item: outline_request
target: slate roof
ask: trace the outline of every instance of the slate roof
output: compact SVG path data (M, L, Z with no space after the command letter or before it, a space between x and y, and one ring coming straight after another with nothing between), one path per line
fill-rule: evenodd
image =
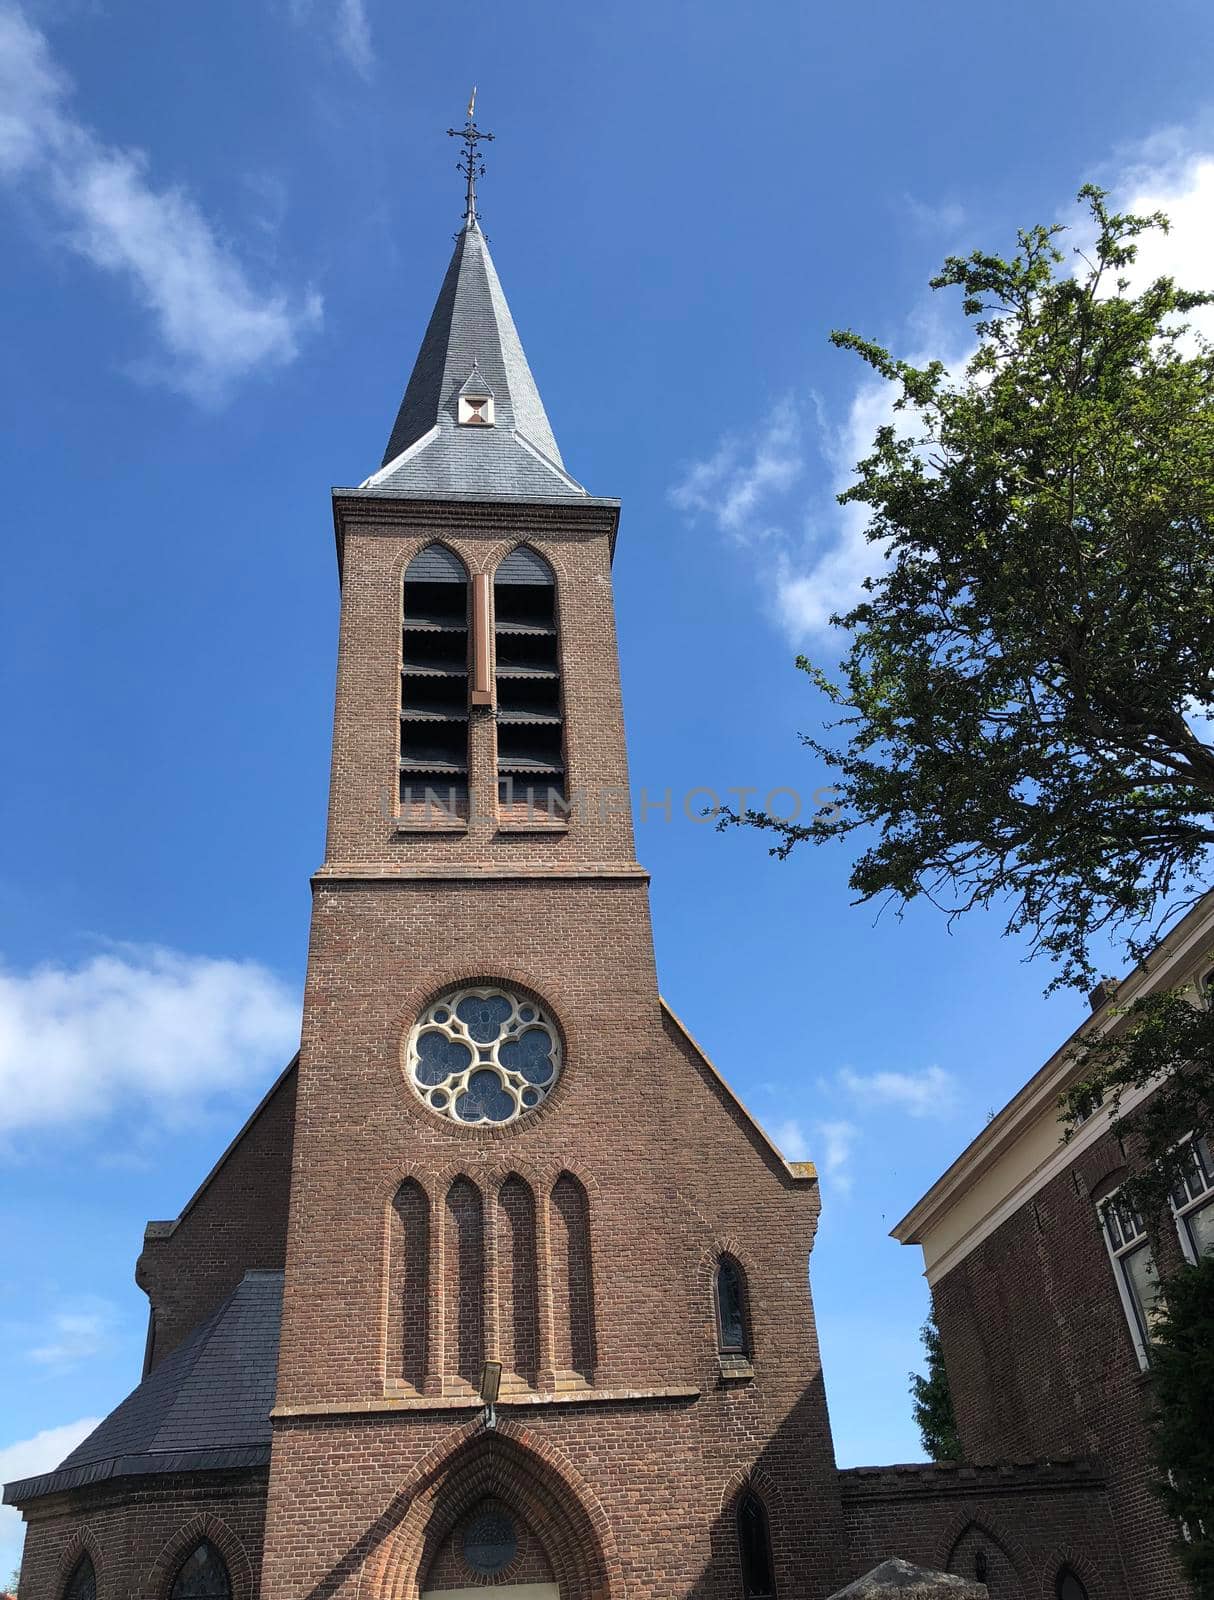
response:
M567 473L482 232L473 217L459 235L380 468L359 487L373 493L422 498L474 497L488 499L561 500L586 498L586 490ZM475 367L494 400L494 426L476 428L459 426L457 400Z
M16 1504L116 1477L263 1465L269 1461L271 1432L269 1414L274 1401L283 1281L282 1271L250 1271L224 1303L155 1368L123 1402L53 1471L5 1485L3 1503Z

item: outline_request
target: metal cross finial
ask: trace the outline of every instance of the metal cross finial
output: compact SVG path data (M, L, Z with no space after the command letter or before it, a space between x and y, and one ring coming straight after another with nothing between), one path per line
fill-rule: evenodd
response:
M476 201L476 179L484 173L484 164L477 150L478 143L483 140L493 141L493 133L479 131L474 120L476 95L477 91L474 86L468 105L466 123L462 129L448 128L448 136L461 138L465 144L465 151L456 168L466 177L466 204L464 220L466 226L472 226L477 222L478 216Z

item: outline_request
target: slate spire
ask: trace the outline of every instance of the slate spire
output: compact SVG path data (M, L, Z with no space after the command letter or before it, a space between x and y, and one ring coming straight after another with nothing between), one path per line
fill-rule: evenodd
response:
M481 170L474 140L489 137L478 132L470 117L462 136L469 142L460 170L468 177L465 217L380 467L361 487L405 496L545 499L581 496L587 492L567 473L479 223L474 176ZM461 411L460 398L479 386L491 398L490 423Z

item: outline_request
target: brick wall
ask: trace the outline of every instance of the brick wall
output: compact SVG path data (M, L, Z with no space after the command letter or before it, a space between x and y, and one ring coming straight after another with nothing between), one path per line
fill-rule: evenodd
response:
M1140 1368L1098 1220L1095 1203L1126 1175L1125 1158L1117 1140L1106 1134L1030 1199L933 1286L933 1296L964 1452L970 1460L1044 1459L1082 1455L1100 1460L1136 1600L1173 1600L1185 1591L1171 1548L1174 1532L1149 1489L1153 1473L1148 1428L1150 1378Z
M267 1473L259 1471L180 1475L112 1480L102 1486L50 1497L26 1509L28 1525L21 1570L21 1600L58 1600L80 1556L87 1552L94 1564L99 1600L163 1600L181 1563L203 1536L211 1540L225 1559L232 1580L233 1600L255 1600L259 1593Z
M993 1600L1055 1600L1057 1575L1065 1562L1081 1580L1091 1600L1137 1600L1140 1592L1127 1583L1114 1520L1101 1477L1089 1463L984 1468L916 1466L849 1469L838 1474L853 1567L863 1572L890 1555L973 1579L981 1573Z

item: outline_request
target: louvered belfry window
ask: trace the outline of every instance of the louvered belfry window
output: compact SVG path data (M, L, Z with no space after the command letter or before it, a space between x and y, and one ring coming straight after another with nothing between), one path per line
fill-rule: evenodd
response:
M469 703L468 662L469 609L467 572L458 558L442 544L431 544L415 556L405 572L403 591L399 768L401 821L420 823L467 819L469 811L468 733Z
M499 814L507 821L558 820L564 816L566 796L562 704L555 580L552 570L538 552L520 546L501 561L494 578L494 602L496 681L497 767Z

